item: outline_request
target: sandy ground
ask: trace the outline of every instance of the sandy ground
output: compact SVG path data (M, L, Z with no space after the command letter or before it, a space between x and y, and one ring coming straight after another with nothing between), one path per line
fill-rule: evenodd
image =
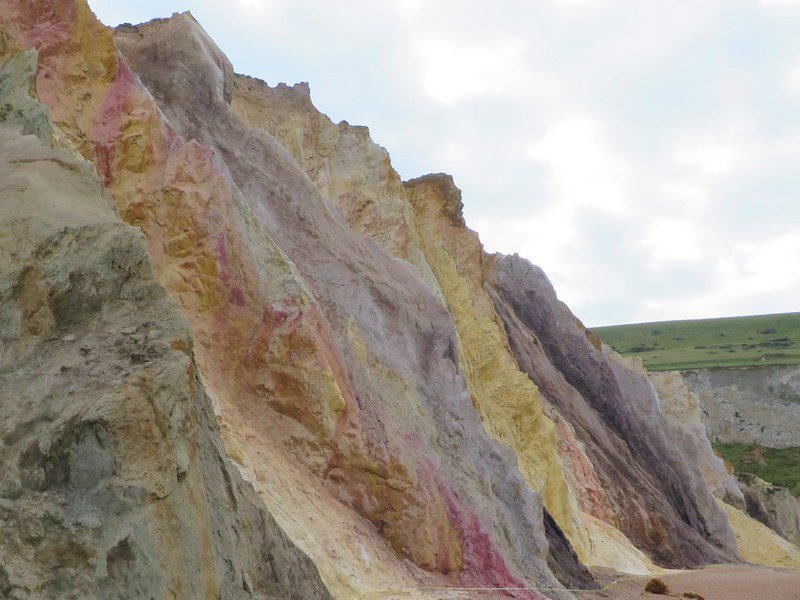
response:
M800 571L748 565L718 565L699 570L676 572L659 577L667 583L674 597L681 597L684 592L691 591L701 595L707 600L800 600ZM624 580L610 586L600 593L580 593L576 595L583 600L617 599L622 600L640 599L655 600L670 597L649 594L643 591L649 577L637 577Z

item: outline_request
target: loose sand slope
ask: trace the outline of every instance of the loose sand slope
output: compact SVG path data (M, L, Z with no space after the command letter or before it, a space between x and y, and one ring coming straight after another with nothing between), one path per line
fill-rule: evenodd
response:
M741 511L723 503L724 507L728 513L731 524L734 530L741 555L745 560L752 563L800 569L800 548L784 539L764 525L749 517ZM800 598L800 587L798 587L795 598Z

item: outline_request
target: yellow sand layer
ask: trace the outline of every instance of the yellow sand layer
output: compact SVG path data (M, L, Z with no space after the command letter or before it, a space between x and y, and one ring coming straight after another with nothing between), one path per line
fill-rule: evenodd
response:
M446 579L434 573L422 573L409 561L398 558L372 524L339 501L314 479L310 473L292 460L278 444L273 444L263 434L263 430L243 416L229 410L222 428L226 449L244 477L254 485L274 518L295 544L312 558L327 588L336 599L347 600L358 598L386 598L399 597L420 600L439 598L440 594L429 594L423 588L438 584L447 585Z
M582 562L592 566L607 566L624 572L637 573L651 572L653 565L620 531L580 510L575 492L565 475L565 467L559 452L558 437L554 423L543 411L543 400L537 387L519 368L511 352L504 327L484 287L483 274L483 248L476 233L467 228L460 214L460 193L449 178L438 176L416 183L412 182L407 189L415 214L423 251L437 279L455 323L460 338L459 359L475 405L488 432L495 438L513 449L517 455L521 472L530 486L541 492L545 505L571 542Z
M608 568L624 573L638 575L647 575L665 571L654 565L644 553L637 549L623 533L614 527L587 513L581 514L588 538L587 561L590 566Z
M800 569L800 548L789 542L761 523L753 519L735 507L722 503L723 508L727 511L742 558L747 561L755 564L778 567Z

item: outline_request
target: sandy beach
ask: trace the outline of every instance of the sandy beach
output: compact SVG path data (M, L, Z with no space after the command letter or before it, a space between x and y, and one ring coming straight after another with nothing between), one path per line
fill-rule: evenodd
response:
M682 597L683 593L691 591L701 595L707 600L800 600L800 571L749 565L719 565L697 570L670 573L660 577L669 587L674 597ZM644 589L649 577L637 577L622 580L606 588L603 592L579 593L578 597L587 600L610 598L621 600L666 598L670 596L647 594Z

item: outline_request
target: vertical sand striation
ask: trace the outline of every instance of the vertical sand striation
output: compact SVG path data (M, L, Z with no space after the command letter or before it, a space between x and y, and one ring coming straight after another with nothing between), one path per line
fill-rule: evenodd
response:
M495 445L485 435L447 349L454 344L450 317L410 264L395 260L378 245L350 229L337 211L322 199L292 157L271 136L240 121L222 93L208 98L188 93L201 73L211 80L227 74L214 67L225 60L189 14L171 20L118 31L118 42L174 129L184 137L201 140L219 158L258 224L289 258L316 301L330 334L324 340L340 360L341 386L348 401L318 476L337 499L371 520L396 553L427 570L453 574L456 580L481 585L523 587L525 580L558 587L543 562L545 548L542 537L528 535L542 529L538 498L525 488L509 452ZM191 72L194 76L175 80L175 72ZM465 450L471 456L468 464L460 461Z
M400 176L393 168L387 151L371 140L368 127L351 125L345 121L335 124L311 103L309 84L302 83L289 86L282 84L272 87L258 79L235 75L231 106L244 121L269 133L290 152L312 181L323 199L340 210L351 228L372 238L394 255L416 265L423 279L435 292L440 293L436 280L421 249L413 210L408 202Z
M714 495L719 499L740 509L745 509L745 500L735 478L727 470L723 460L714 453L703 422L699 397L688 388L680 374L672 372L652 372L647 375L654 386L659 398L661 411L671 429L670 435L678 444L679 449L684 453L684 460L689 464L695 465L709 485Z
M483 248L476 233L467 228L462 215L461 193L448 175L430 175L406 182L410 202L414 209L425 255L439 282L459 334L459 344L456 351L471 393L472 401L492 435L515 451L528 484L541 492L547 509L585 560L585 542L580 525L577 500L565 477L564 467L557 448L556 428L553 422L544 412L539 392L528 376L521 372L510 352L504 328L483 285Z
M437 239L430 235L450 234L457 246L463 228L456 227L446 232L437 227L438 213L420 215L414 211L385 150L371 142L367 128L351 126L345 122L335 125L312 105L307 84L267 86L263 81L236 75L231 106L245 121L270 133L291 153L314 183L323 198L340 209L351 227L373 238L393 254L416 265L430 288L448 297L441 289L449 285L449 295L453 297L453 277L442 283L435 278L450 275L442 270L431 270L432 259L429 249L436 247ZM562 420L558 430L558 442L556 446L552 425L532 423L525 411L538 412L536 388L514 366L506 345L497 363L506 367L503 376L494 376L492 367L468 370L471 394L483 397L481 416L494 415L494 433L514 430L506 426L513 418L526 420L529 429L495 436L518 452L529 482L535 489L546 489L545 501L587 563L628 568L627 561L613 560L614 550L620 549L608 539L591 541L583 532L586 519L575 511L574 494L564 485L565 480L596 489L596 482L586 483L591 467L577 445L571 442L569 425ZM485 301L474 306L455 303L456 321L462 341L464 334L460 329L472 322L474 315L489 321L493 318L491 304ZM471 330L471 348L481 346L477 338L488 331L499 343L483 348L484 358L490 356L493 348L504 348L496 326ZM479 298L483 293L468 269L481 266L467 262L462 269L463 289L473 288ZM504 376L513 373L517 383L499 387L487 395L487 390ZM628 544L628 551L641 557L637 562L637 571L646 570L644 557ZM550 485L544 485L548 478L534 472L546 470L550 464ZM561 468L557 447L569 464ZM614 539L625 539L619 532L609 532ZM594 537L605 538L607 526ZM514 396L506 398L508 390L517 390ZM452 303L449 310L455 316Z

